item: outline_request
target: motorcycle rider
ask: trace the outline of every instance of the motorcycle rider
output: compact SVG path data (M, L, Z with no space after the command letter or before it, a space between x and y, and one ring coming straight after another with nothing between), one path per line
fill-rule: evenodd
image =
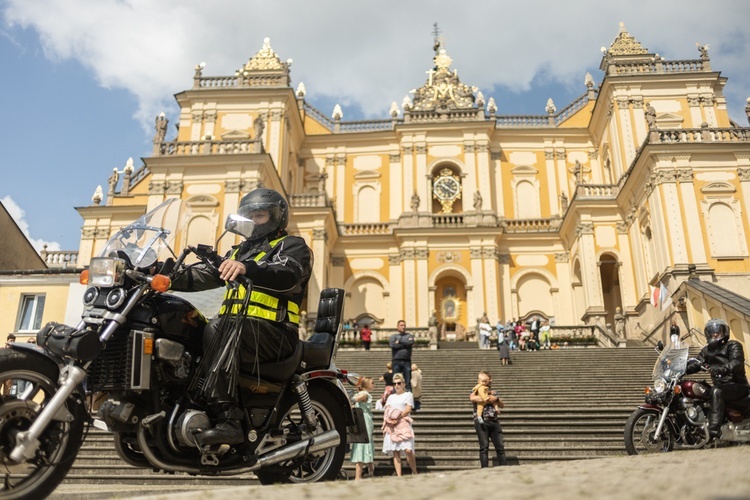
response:
M254 230L249 238L232 249L218 268L218 274L205 264L190 266L172 285L172 289L183 291L201 291L220 287L244 274L254 282L247 309L243 308L247 292L244 286L227 289L218 317L211 320L206 327L203 340L206 356L218 357L224 347L227 325L232 321L238 321L240 331L239 342L233 344L239 352L240 364L254 364L284 360L294 353L299 341L298 333L300 308L311 273L312 252L303 238L289 235L285 230L289 220L288 204L281 194L271 189L257 188L241 198L237 214L255 222ZM217 375L216 382L206 389L209 408L218 421L214 427L203 431L196 437L202 445L240 444L244 439L241 423L244 414L240 409L231 374L220 368L215 360L209 360L207 373ZM236 315L245 313L239 320Z
M686 369L687 374L698 372L703 367L707 366L711 374L713 385L710 396L711 410L709 417L709 432L711 436L716 438L720 437L726 401L735 401L746 397L750 392L744 366L745 361L742 344L734 340L729 340L730 329L728 325L723 319L709 319L704 328L707 343L696 357L689 360Z

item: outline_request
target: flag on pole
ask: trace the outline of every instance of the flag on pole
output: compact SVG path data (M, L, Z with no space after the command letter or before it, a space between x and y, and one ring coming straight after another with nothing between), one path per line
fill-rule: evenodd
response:
M660 283L660 287L659 302L662 311L668 307L672 302L671 295L668 290L664 285Z
M655 287L651 287L650 300L651 305L657 308L659 304L660 288Z

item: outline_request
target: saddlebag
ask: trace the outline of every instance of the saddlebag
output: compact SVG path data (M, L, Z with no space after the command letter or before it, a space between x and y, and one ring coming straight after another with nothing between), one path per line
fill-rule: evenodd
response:
M49 322L37 333L37 344L46 348L51 352L59 356L64 357L69 356L84 361L90 361L95 359L99 355L101 348L101 344L97 332L89 329L80 330L66 325L53 322Z

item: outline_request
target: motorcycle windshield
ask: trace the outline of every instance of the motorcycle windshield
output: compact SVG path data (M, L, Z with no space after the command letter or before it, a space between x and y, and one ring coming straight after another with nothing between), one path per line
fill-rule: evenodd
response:
M99 256L104 257L121 256L125 254L134 268L148 268L158 261L174 255L170 246L176 235L177 231L185 226L190 217L189 207L179 199L170 198L135 221L121 229L109 239Z
M667 380L679 378L685 373L688 357L689 346L685 346L675 347L672 343L661 352L659 357L655 364L652 376L653 380L662 379Z

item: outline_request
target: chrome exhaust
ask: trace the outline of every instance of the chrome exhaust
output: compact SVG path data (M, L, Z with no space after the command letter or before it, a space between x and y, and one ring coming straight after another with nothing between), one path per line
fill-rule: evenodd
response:
M289 445L268 453L259 457L257 464L253 467L254 471L260 468L296 458L302 455L319 452L339 445L341 441L338 431L334 430L330 430L305 440Z

